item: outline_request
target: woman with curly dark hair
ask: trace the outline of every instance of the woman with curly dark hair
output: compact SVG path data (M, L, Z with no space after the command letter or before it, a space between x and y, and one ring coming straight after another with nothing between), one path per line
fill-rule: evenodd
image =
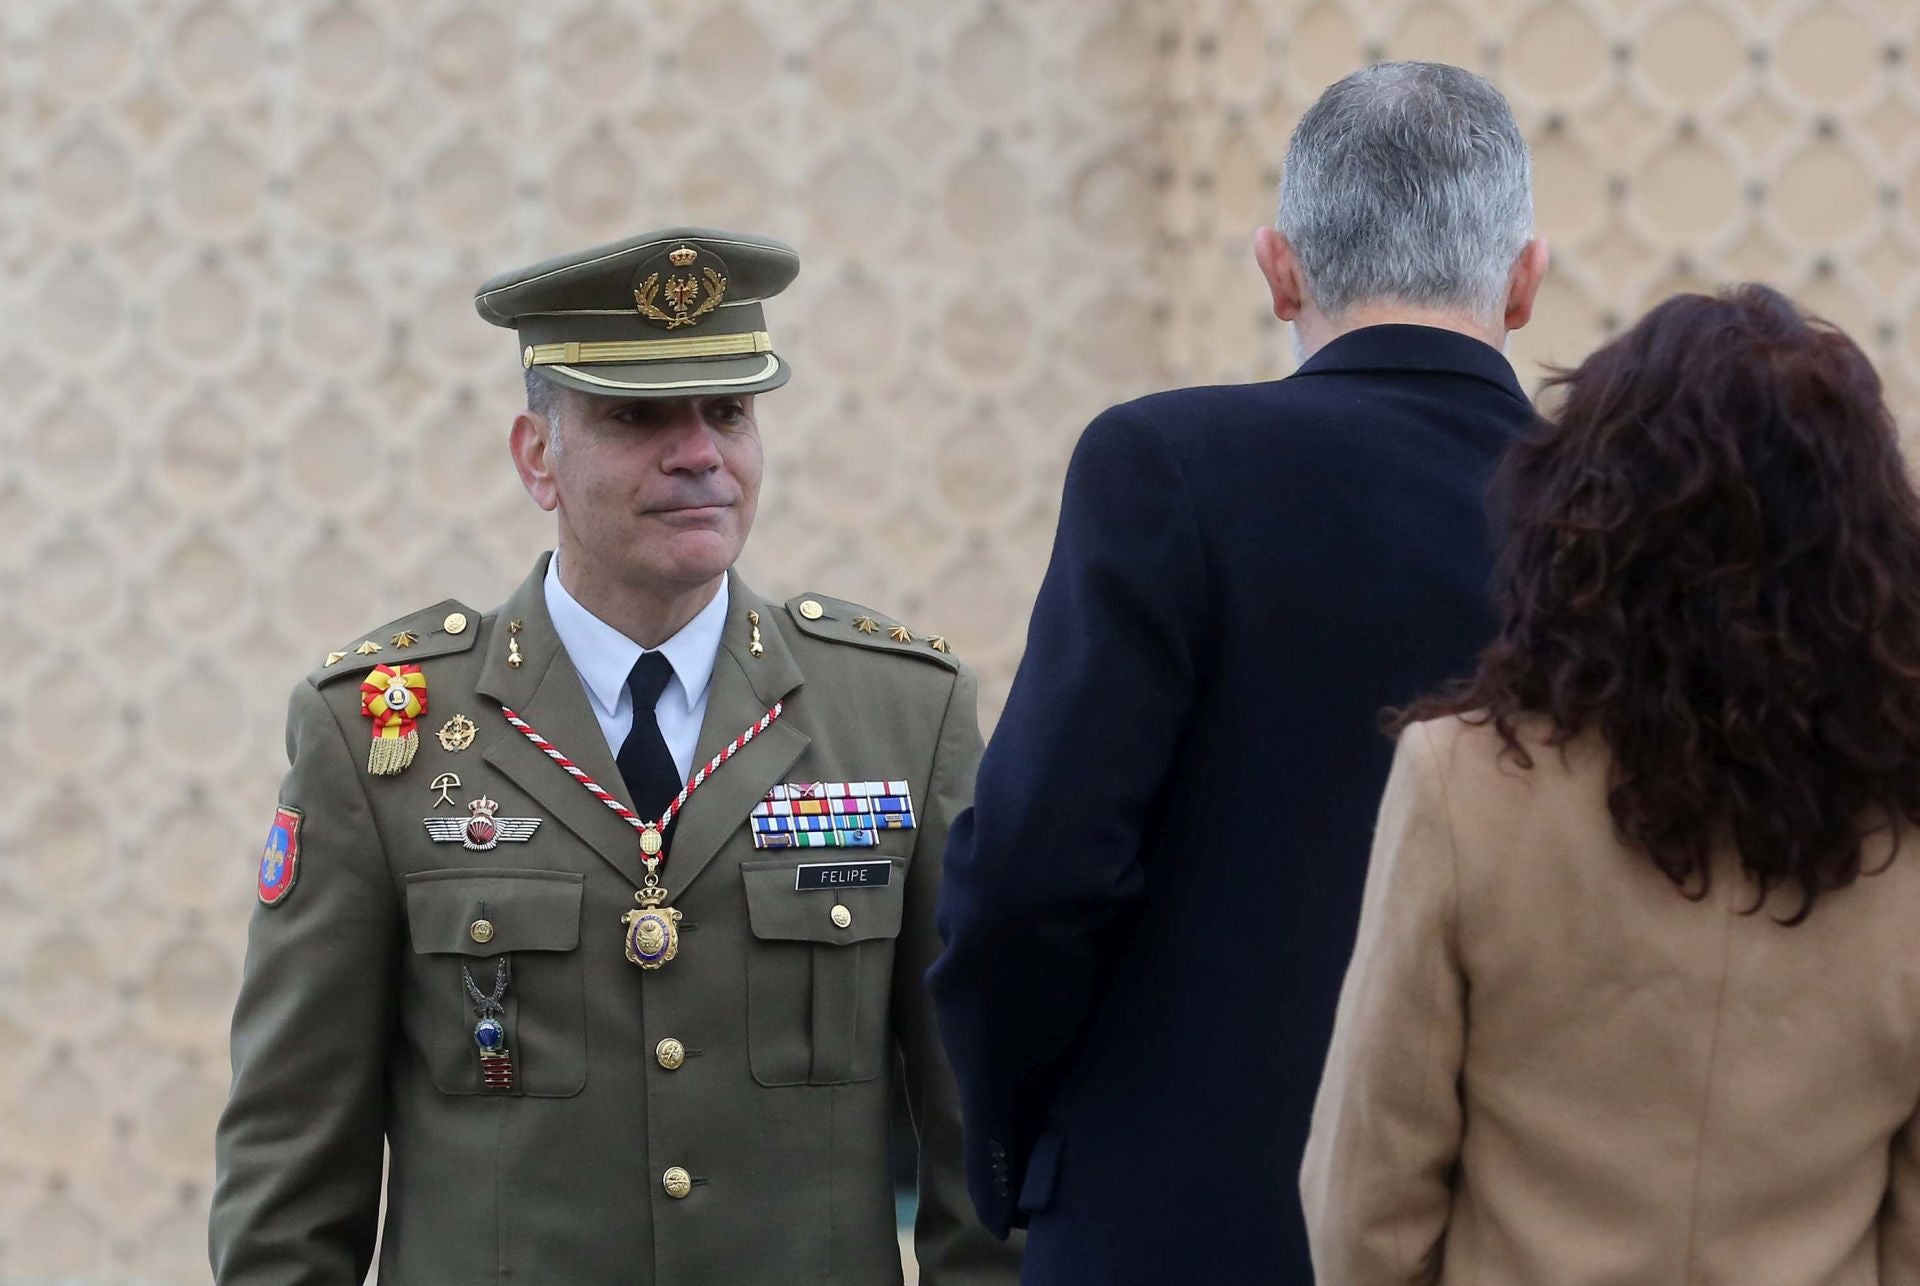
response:
M1591 1283L1920 1283L1920 862L1910 851L1920 814L1920 511L1872 365L1852 342L1770 289L1750 285L1715 297L1675 297L1555 383L1561 409L1508 457L1501 630L1471 679L1399 716L1400 746L1381 814L1356 950L1347 978L1301 1181L1318 1274L1332 1286L1425 1282L1569 1286Z

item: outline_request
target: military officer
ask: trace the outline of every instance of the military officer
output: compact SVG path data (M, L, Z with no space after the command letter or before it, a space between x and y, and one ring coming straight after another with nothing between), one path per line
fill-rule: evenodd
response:
M889 1098L899 1068L922 1144L915 1248L928 1286L1014 1282L1017 1257L976 1226L967 1208L955 1094L920 978L938 950L931 915L948 823L969 798L980 747L974 678L940 639L823 593L764 600L731 570L752 524L763 462L754 399L788 380L762 308L798 271L793 249L761 237L685 228L646 234L495 277L476 296L483 318L518 331L529 399L509 439L526 490L557 519L558 545L496 612L448 600L344 641L292 693L288 721L289 770L268 836L232 1041L233 1092L218 1129L211 1260L220 1283L359 1283L379 1241L381 1283L880 1283L901 1279L888 1156Z

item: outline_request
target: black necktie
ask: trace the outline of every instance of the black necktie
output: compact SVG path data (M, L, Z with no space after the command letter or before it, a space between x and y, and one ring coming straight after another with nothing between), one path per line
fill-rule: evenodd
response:
M658 821L684 783L680 779L676 765L658 726L654 708L674 670L665 656L657 651L644 653L633 666L627 681L633 708L633 724L616 760L628 790L631 808L645 821Z

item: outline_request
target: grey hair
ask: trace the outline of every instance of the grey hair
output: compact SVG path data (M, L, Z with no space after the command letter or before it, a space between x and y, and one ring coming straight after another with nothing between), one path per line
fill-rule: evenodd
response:
M550 441L556 454L560 448L563 396L563 388L536 367L528 367L525 372L526 405L528 410L546 420L550 428Z
M1503 313L1511 271L1533 230L1530 152L1507 102L1489 82L1457 67L1419 61L1370 65L1332 85L1305 113L1292 134L1279 195L1277 227L1290 243L1315 306L1336 320L1359 304L1393 302L1473 315L1476 320L1496 322Z

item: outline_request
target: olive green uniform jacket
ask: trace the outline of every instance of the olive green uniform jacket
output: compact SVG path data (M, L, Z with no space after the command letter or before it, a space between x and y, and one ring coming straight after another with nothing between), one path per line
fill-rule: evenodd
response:
M974 1224L964 1188L956 1098L921 978L937 951L932 909L949 821L969 799L980 746L972 673L926 641L855 628L860 609L822 597L819 620L759 598L736 578L696 757L703 764L779 701L785 713L698 788L673 824L661 880L683 918L678 957L655 972L628 963L621 922L643 877L636 832L505 721L507 706L619 797L626 791L580 680L552 631L542 592L545 558L499 612L448 632L449 601L369 635L378 654L349 654L298 684L291 698L283 805L301 811L295 884L276 905L256 907L233 1029L232 1097L219 1125L210 1250L219 1283L250 1286L361 1282L373 1257L382 1191L382 1142L389 1148L379 1279L384 1286L486 1282L694 1284L885 1283L901 1280L887 1147L892 1079L901 1069L922 1145L917 1253L926 1286L1013 1283L1017 1256ZM879 848L755 850L747 818L778 782L909 781L918 829L880 832ZM375 663L419 663L429 683L416 761L395 777L368 774L371 722L361 713L359 680ZM490 993L501 955L512 961L504 1014L517 1080L511 1092L483 1088L462 966ZM541 818L531 839L479 852L430 839L425 817L459 817L484 792L503 818ZM797 892L801 862L882 858L894 862L886 886ZM449 753L434 732L457 713L479 726L471 748ZM450 808L428 784L449 771L461 779ZM692 1177L674 1196L662 1178L674 1166ZM659 1056L668 1039L684 1047L684 1061Z

